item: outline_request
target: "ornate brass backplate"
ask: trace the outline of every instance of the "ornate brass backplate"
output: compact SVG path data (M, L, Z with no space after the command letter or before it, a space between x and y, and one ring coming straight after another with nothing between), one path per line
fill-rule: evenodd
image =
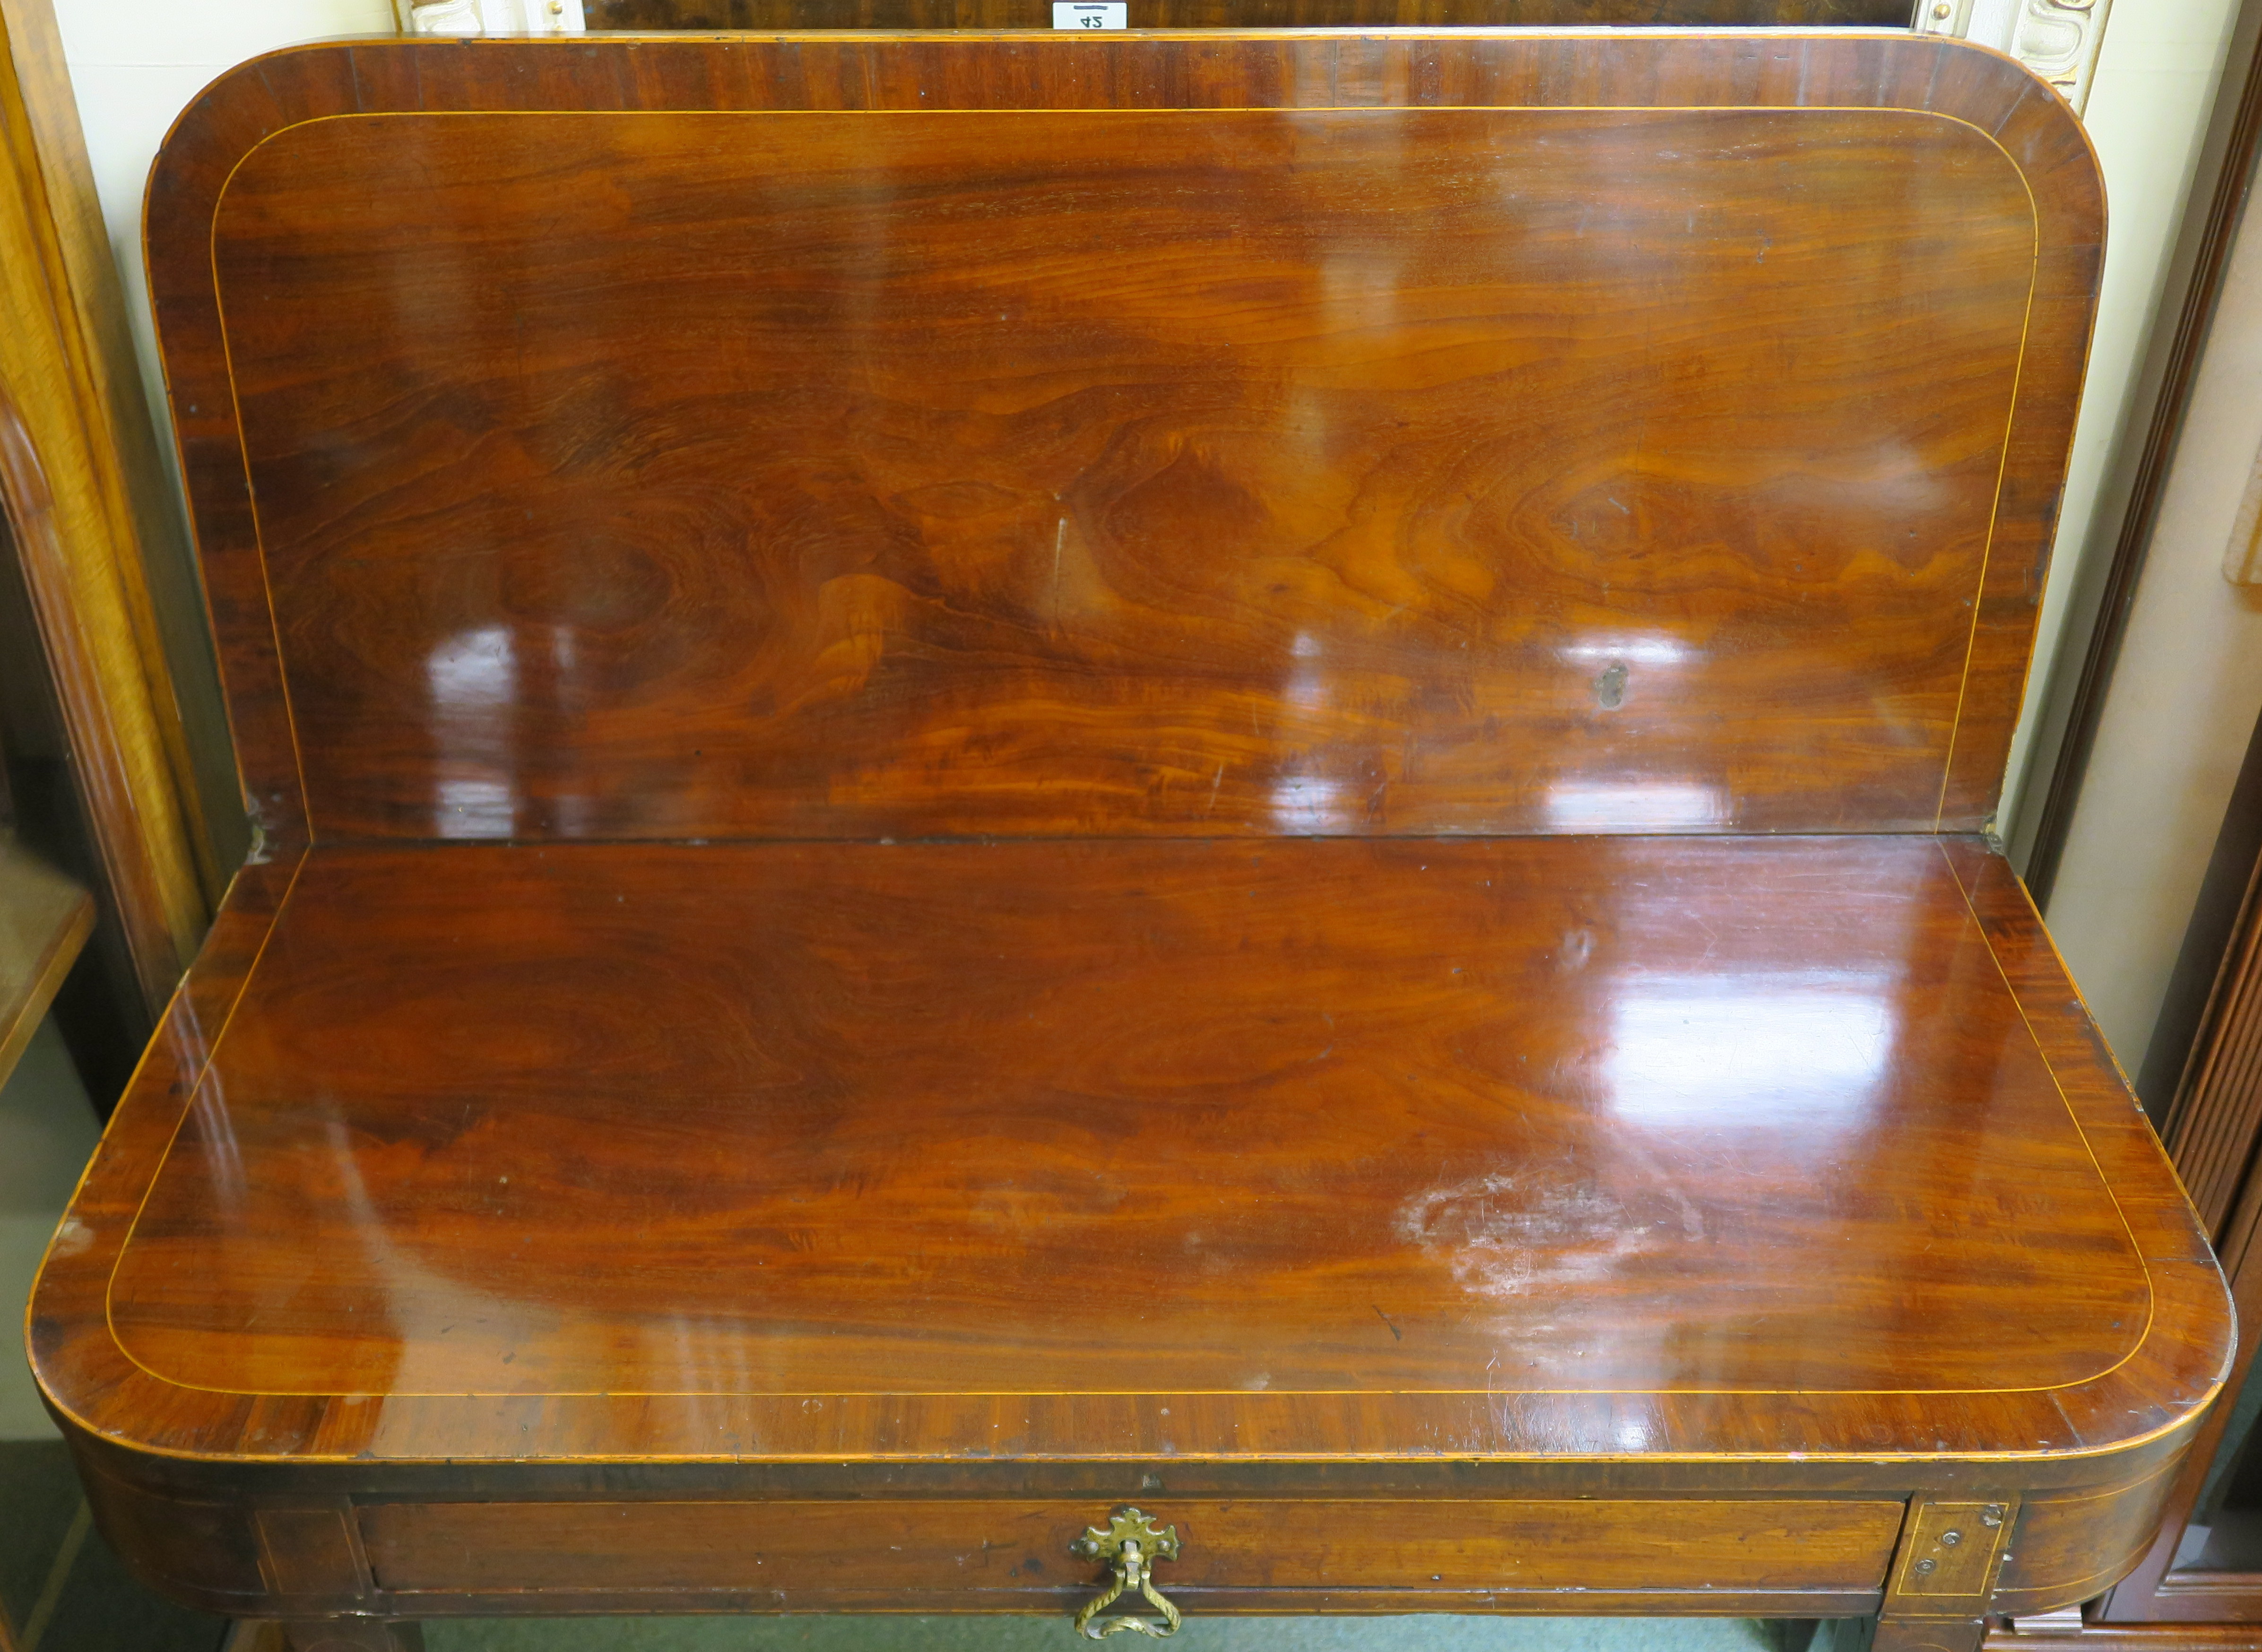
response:
M1163 1639L1177 1632L1182 1621L1180 1611L1155 1588L1149 1568L1154 1560L1178 1558L1179 1544L1175 1525L1159 1529L1135 1506L1117 1510L1106 1529L1092 1526L1070 1546L1073 1554L1108 1562L1113 1574L1110 1586L1077 1612L1073 1627L1081 1636L1095 1640L1125 1630ZM1162 1614L1163 1624L1127 1613L1101 1619L1098 1616L1127 1591L1135 1591Z

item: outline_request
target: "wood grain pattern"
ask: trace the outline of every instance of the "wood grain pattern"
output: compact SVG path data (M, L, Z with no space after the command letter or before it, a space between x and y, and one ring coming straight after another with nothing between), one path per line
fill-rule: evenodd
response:
M1926 838L1711 842L1588 837L1427 844L1148 843L332 850L308 863L104 1285L103 1333L169 1401L169 1448L241 1426L227 1394L303 1397L390 1456L585 1456L633 1413L639 1454L1243 1454L1296 1438L1358 1454L1446 1448L1521 1453L1932 1447L1944 1428L2062 1441L2076 1395L2167 1361L2187 1374L2129 1424L2100 1416L2093 1447L2153 1432L2206 1392L2221 1356L2181 1342L2124 1203L2166 1184L2158 1161L2108 1189L1948 863ZM1795 1425L1767 1397L1800 1392Z
M2041 1607L2049 1600L2089 1600L2131 1569L2158 1526L2161 1506L2172 1490L2178 1465L2161 1463L2136 1480L2115 1486L2046 1494L2023 1505L1995 1597L1999 1610L2013 1612Z
M500 1568L475 1591L366 1591L294 1604L263 1594L249 1519L263 1498L300 1508L307 1490L357 1486L364 1496L437 1501L580 1499L622 1493L728 1500L778 1496L858 1498L873 1512L916 1496L968 1494L1061 1496L1104 1503L1151 1496L1165 1484L1176 1496L1813 1496L1831 1490L1904 1496L1920 1486L1952 1499L1999 1498L2024 1488L2010 1557L1992 1597L2003 1610L2041 1610L2095 1591L2101 1556L2129 1555L2149 1526L2228 1350L2220 1282L2155 1142L2104 1055L2029 907L2000 859L1970 841L1681 844L1651 840L1392 845L1347 843L1276 845L1261 852L1374 858L1430 848L1457 853L1675 858L1700 863L1721 851L1794 857L1808 863L1869 858L1882 870L1898 858L1945 851L1953 888L1915 879L1934 922L1952 928L1951 895L1982 939L1956 944L1968 960L1938 1001L1953 1006L1949 1026L1906 1020L1895 1055L1930 1072L1921 1053L1963 1018L1979 1048L1989 1017L2004 1014L1984 988L1986 967L2008 994L2020 1032L2047 1063L2083 1148L2113 1189L2131 1252L2141 1258L2154 1329L2128 1358L2090 1381L2046 1390L1948 1396L1882 1393L1783 1396L1722 1393L897 1397L767 1404L746 1395L418 1396L396 1392L232 1397L162 1383L123 1353L107 1322L121 1251L140 1231L148 1182L185 1119L191 1135L219 1141L230 1132L207 1069L217 1027L233 1022L231 1041L257 1019L242 993L256 960L272 960L285 894L304 873L300 863L249 868L140 1081L122 1107L44 1275L32 1323L36 1366L76 1440L107 1530L121 1536L154 1582L211 1610L346 1611L400 1614L524 1609ZM460 1293L521 1277L527 1324L571 1302L558 1294L569 1282L584 1301L609 1262L630 1257L615 1232L582 1225L571 1261L540 1275L515 1261L509 1226L494 1224L482 1265L462 1261L465 1239L482 1232L476 1174L460 1182L471 1196L443 1195L420 1225L364 1224L354 1245L387 1246L403 1268L394 1301L419 1311L419 1290ZM481 1138L500 1141L487 1123L459 1134L385 1127L357 1136L341 1131L332 1150L335 1165L362 1182L356 1198L372 1218L374 1186L450 1186L452 1166L470 1171ZM1610 1593L1582 1596L1582 1610L1711 1610L1839 1616L1874 1603L1827 1592ZM1732 970L1751 989L1735 1012L1780 1018L1746 1049L1805 1051L1809 1076L1819 1080L1837 1041L1819 1035L1812 1004L1793 1014L1797 990L1813 983ZM1644 967L1656 944L1652 929L1603 930L1578 974L1631 989L1670 983ZM349 862L527 862L652 851L474 848L335 852ZM593 1610L645 1609L663 1599L707 1609L776 1610L794 1598L751 1590L583 1595ZM263 1349L301 1358L311 1347L336 1352L399 1339L393 1328L341 1332L315 1285L288 1311L313 1312L320 1337L265 1340ZM1734 881L1739 893L1778 888L1806 915L1783 927L1783 945L1812 947L1825 902L1815 880L1751 873ZM565 1196L557 1178L604 1197L596 1160L564 1153L521 1192L537 1203ZM1301 1598L1251 1590L1235 1610L1375 1610L1374 1598L1335 1589ZM668 1210L666 1189L681 1179L681 1155L620 1161L628 1182L650 1189L647 1211ZM505 991L501 1002L551 1039L580 1036L544 993ZM1617 877L1618 899L1676 910L1677 876ZM1878 927L1878 901L1866 897L1836 909L1855 949L1889 945L1869 931ZM1927 1161L1886 1154L1891 1175L1867 1183L1907 1222L1926 1225L1920 1197L1898 1197L1899 1167ZM1826 1228L1785 1242L1780 1276L1794 1279L1827 1253ZM1159 1289L1143 1275L1116 1332L1127 1343L1141 1325L1130 1318L1184 1282L1163 1275ZM590 1320L591 1346L649 1360L652 1344ZM1146 844L1147 856L1189 854L1238 860L1250 845ZM231 1185L222 1168L217 1215L256 1209L249 1177ZM557 936L557 910L508 902L532 937ZM1077 846L936 846L926 853L1041 855ZM1929 1274L1880 1273L1876 1288L1898 1299L1925 1288ZM1803 1370L1832 1349L1806 1349L1788 1333L1770 1357ZM182 1224L151 1231L188 1266L202 1266L216 1253L181 1249ZM1753 1160L1704 1132L1707 1173ZM854 845L717 851L730 856L854 853ZM1921 1113L1877 1115L1880 1150L1901 1123L1928 1137ZM128 1318L183 1319L140 1292L127 1297ZM2025 1199L2023 1182L1975 1176L1973 1190ZM457 1333L438 1319L422 1319L424 1360ZM837 1210L854 1210L856 1177L826 1177ZM313 1244L296 1246L313 1274L327 1280L335 1259ZM1509 1593L1486 1597L1480 1610L1528 1610L1545 1603ZM1407 1593L1402 1610L1449 1610L1457 1597ZM1610 1063L1571 1065L1554 1081L1605 1078ZM897 1594L896 1605L945 1611L947 1595ZM1466 992L1443 983L1413 1007L1448 1005ZM2014 1101L1992 1104L1979 1117L2011 1127L2019 1111ZM1916 970L1894 1001L1912 1008L1925 1001ZM2023 1210L2048 1228L2064 1213L2036 1212L2030 1204L2004 1205L2002 1222ZM1357 1121L1320 1108L1308 1117L1335 1132ZM588 1115L589 1091L569 1095L560 1117ZM1933 1161L1944 1171L1969 1152L1968 1136ZM1711 944L1692 926L1682 942L1692 960ZM1629 1254L1617 1280L1636 1279L1652 1258ZM1729 928L1730 946L1765 927L1759 918ZM245 1141L261 1146L257 1106L247 1106ZM1672 1358L1686 1357L1686 1338L1651 1345ZM213 1299L166 1280L171 1301ZM659 1565L666 1545L626 1543ZM1156 1140L1156 1123L1144 1114L1133 1142ZM1244 1231L1263 1232L1263 1207L1245 1210ZM1630 1137L1628 1147L1662 1141L1657 1128ZM466 1088L492 1083L493 1068L466 1074ZM546 1118L532 1145L556 1139L559 1127ZM1858 969L1837 983L1858 1004ZM341 1265L367 1279L367 1261L348 1253ZM1970 1104L1961 1091L1934 1104L1952 1111ZM703 1125L727 1112L708 1102L696 1113ZM1420 1046L1434 1059L1453 1044L1446 1038ZM397 1056L398 1045L365 1060L368 1071ZM892 1146L868 1167L904 1162ZM674 1322L712 1340L695 1315ZM1837 1184L1837 1197L1857 1197L1860 1182ZM911 1110L899 1123L917 1136L920 1116ZM650 1112L652 1131L681 1105ZM882 1598L839 1596L834 1608ZM1797 1131L1776 1160L1789 1167ZM1694 909L1717 931L1715 908ZM1419 1241L1403 1242L1418 1268ZM1297 1029L1267 1030L1270 1044Z
M355 1594L361 1587L365 1569L357 1545L358 1534L350 1508L334 1502L330 1506L262 1508L256 1520L261 1569L270 1587L280 1596Z
M2212 1233L2221 1232L2241 1186L2251 1174L2258 1129L2262 1131L2262 861L2258 861L2248 883L2184 1081L2175 1098L2167 1138L2201 1219Z
M246 764L269 824L335 837L1922 829L1979 825L1992 812L2096 270L2095 176L2069 115L1986 55L1912 38L1534 40L1531 38L836 39L310 49L217 88L162 161L152 194L153 270ZM620 112L542 113L565 67ZM493 255L495 214L548 225L537 255Z
M210 636L177 485L162 458L119 271L83 132L53 0L0 0L30 147L38 156L40 191L64 278L54 292L58 322L72 332L99 476L117 521L114 575L128 613L140 666L202 899L194 935L198 937L242 851L241 812Z
M43 0L0 0L0 499L23 569L71 741L74 774L103 858L106 888L130 945L144 1013L153 1020L199 942L220 880L218 866L199 866L204 834L190 755L143 566L142 526L157 515L159 479L136 475L136 456L155 463L147 427L134 430L141 387L125 343L124 312L49 6Z
M33 1304L34 1361L119 1547L184 1599L308 1624L504 1610L967 1608L968 1518L1088 1522L1136 1498L1230 1536L1195 1592L1226 1611L1551 1610L1886 1614L1880 1646L1969 1648L1991 1604L2061 1605L2158 1505L2230 1354L2221 1275L2015 880L1970 829L1992 812L2090 321L2100 218L2094 163L2063 104L1999 58L1913 37L1223 32L332 45L281 54L221 81L183 120L152 186L152 276L244 766L275 858L248 869L83 1189ZM2016 1523L1950 1591L1903 1585L1972 1507ZM1255 1505L1299 1533L1349 1503L1389 1516L1329 1553L1263 1549ZM746 1574L735 1533L804 1569L789 1588ZM904 1560L848 1560L850 1529L897 1537Z
M270 138L238 171L217 219L220 298L316 837L626 837L1091 831L1341 833L1927 826L1939 806L2035 264L2035 220L2017 171L1981 133L1920 115L1384 112L417 117L324 121ZM466 284L494 212L551 225L543 252ZM1793 189L1826 197L1811 235L1785 233L1777 201ZM358 335L350 357L309 341L332 327ZM331 228L343 190L360 194L349 236ZM342 364L309 378L310 347Z
M924 1591L974 1595L968 1611L1047 1610L1089 1593L1100 1569L1072 1555L1069 1546L1093 1519L1090 1504L954 1500L897 1505L883 1513L858 1502L376 1505L361 1512L377 1577L394 1591L474 1591L501 1570L564 1608L573 1595L637 1589L775 1591L788 1597ZM1182 1553L1156 1573L1167 1593L1189 1602L1228 1590L1296 1591L1347 1587L1355 1579L1397 1576L1431 1592L1489 1594L1603 1588L1701 1591L1732 1575L1743 1589L1877 1591L1901 1528L1901 1504L1763 1499L1675 1501L1197 1500L1163 1498L1142 1506L1178 1531ZM643 1531L633 1546L621 1541L631 1526Z
M1878 1613L1871 1620L1833 1625L1835 1648L1861 1647L1864 1652L1978 1652L1992 1594L1990 1584L2012 1531L2018 1502L2013 1498L1984 1498L1967 1495L1946 1498L1932 1497L1912 1499Z

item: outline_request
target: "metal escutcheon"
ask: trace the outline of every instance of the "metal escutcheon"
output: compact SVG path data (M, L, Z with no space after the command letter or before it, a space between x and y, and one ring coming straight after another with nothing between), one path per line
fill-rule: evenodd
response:
M1175 1526L1159 1529L1135 1506L1117 1510L1106 1529L1092 1526L1070 1546L1073 1554L1108 1562L1113 1575L1110 1586L1077 1612L1072 1624L1078 1635L1096 1641L1125 1630L1162 1639L1176 1633L1183 1620L1179 1610L1156 1589L1149 1569L1154 1561L1177 1558L1180 1548ZM1135 1592L1162 1615L1162 1624L1128 1612L1101 1619L1099 1615L1127 1591Z

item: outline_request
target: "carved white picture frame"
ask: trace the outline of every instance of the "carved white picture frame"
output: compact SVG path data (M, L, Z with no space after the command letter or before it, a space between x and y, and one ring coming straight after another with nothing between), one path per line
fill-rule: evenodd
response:
M2019 59L2064 96L2078 115L2085 107L2112 0L1920 0L1913 24L1919 32L1949 35L1996 47Z

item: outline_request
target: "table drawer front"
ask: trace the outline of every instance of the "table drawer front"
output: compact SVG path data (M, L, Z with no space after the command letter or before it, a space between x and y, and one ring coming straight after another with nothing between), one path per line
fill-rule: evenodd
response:
M1156 1569L1163 1590L1416 1589L1429 1591L1575 1589L1878 1590L1904 1514L1900 1503L1790 1500L1180 1500L1163 1498L1142 1501L1157 1524L1177 1526L1182 1553ZM411 1593L478 1593L500 1587L568 1594L646 1590L884 1591L1080 1590L1101 1573L1069 1549L1088 1525L1106 1524L1113 1505L1099 1502L983 1501L878 1503L767 1501L369 1505L360 1512L365 1545L378 1587Z

